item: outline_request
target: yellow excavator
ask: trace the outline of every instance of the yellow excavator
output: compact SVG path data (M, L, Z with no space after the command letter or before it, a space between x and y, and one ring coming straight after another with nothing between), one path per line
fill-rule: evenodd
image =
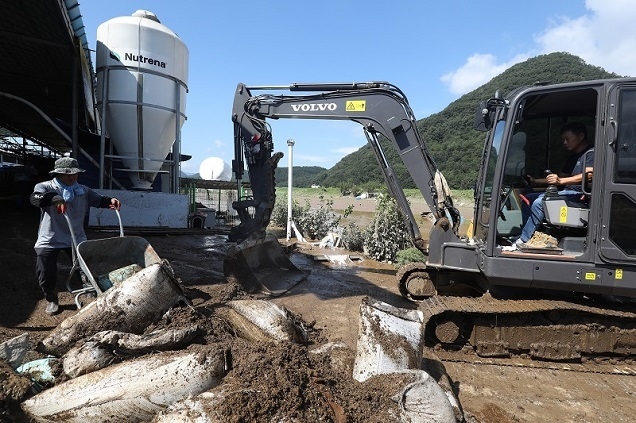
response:
M634 359L636 352L636 186L636 79L625 78L550 85L536 85L519 88L504 96L498 93L477 105L474 128L486 134L475 194L472 235L463 237L458 234L461 218L448 193L447 186L417 129L416 120L403 91L388 82L297 84L286 86L237 86L232 113L235 138L235 158L232 169L240 186L246 166L253 195L234 204L242 223L231 231L230 240L235 243L224 263L226 275L236 278L248 288L280 295L306 276L286 256L278 243L265 233L275 201L274 170L283 153L275 153L269 120L289 118L351 120L361 125L383 173L390 193L396 200L415 246L426 253L427 261L406 266L396 273L401 295L418 302L425 315L425 343L450 352L469 349L482 358L520 356L553 361L583 361L589 358ZM585 125L592 148L584 154L595 163L593 171L585 174L579 187L585 202L573 204L556 189L528 187L527 175L542 176L546 169L559 168L565 158L559 129L570 121ZM379 143L380 135L390 141L428 205L436 223L424 239L402 189ZM545 216L538 228L556 242L547 248L516 248L524 221L524 202L529 191L543 193Z

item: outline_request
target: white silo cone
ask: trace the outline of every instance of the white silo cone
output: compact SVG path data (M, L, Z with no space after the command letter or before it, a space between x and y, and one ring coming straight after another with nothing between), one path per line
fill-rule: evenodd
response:
M161 168L175 141L180 141L180 129L186 118L185 110L188 70L188 49L175 33L162 24L152 12L140 10L130 16L114 18L100 25L97 31L97 98L105 128L116 149L116 158L121 160L124 170L129 173L133 189L148 190Z

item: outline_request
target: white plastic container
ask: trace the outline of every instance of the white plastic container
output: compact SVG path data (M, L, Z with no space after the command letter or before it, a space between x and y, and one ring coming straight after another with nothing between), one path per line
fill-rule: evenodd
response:
M118 17L101 24L97 30L96 64L97 68L97 99L104 126L116 149L116 155L123 161L123 169L129 172L133 189L148 190L162 166L175 141L180 142L180 129L186 118L185 112L188 74L188 49L175 33L161 23L154 13L139 9L132 16Z

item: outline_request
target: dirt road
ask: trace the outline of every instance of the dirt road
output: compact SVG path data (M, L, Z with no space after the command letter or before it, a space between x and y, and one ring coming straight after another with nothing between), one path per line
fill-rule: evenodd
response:
M617 374L582 373L562 370L464 363L447 361L442 363L454 384L468 422L636 422L636 377ZM300 315L304 321L311 323L323 342L343 342L354 352L357 340L360 302L366 295L398 307L412 308L417 306L401 298L395 286L393 265L366 259L340 264L315 259L325 255L349 253L342 250L322 250L310 243L300 245L291 257L295 264L310 273L308 277L285 295L273 301ZM60 294L62 313L51 317L43 313L44 303L37 288L33 272L34 255L32 250L37 224L37 210L18 212L3 211L1 217L6 227L0 234L2 269L0 273L0 342L28 331L33 345L63 320L76 312L71 295L64 292ZM228 295L230 288L222 272L224 236L203 231L197 234L179 235L145 236L161 257L168 260L189 291L195 308L199 310L208 310ZM361 399L348 403L342 399L351 421L376 421L374 409L352 411L366 402ZM258 358L271 367L275 351L271 350ZM353 394L359 385L351 384L348 388L352 398L370 398L370 393L357 397ZM68 262L60 268L60 278L64 278L69 269ZM40 358L41 354L31 351L26 359ZM364 200L353 205L372 204L374 200ZM89 237L108 236L100 233L90 233ZM251 360L258 355L252 351Z

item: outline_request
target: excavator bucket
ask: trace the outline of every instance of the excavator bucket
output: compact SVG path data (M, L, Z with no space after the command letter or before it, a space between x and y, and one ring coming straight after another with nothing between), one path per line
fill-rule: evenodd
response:
M268 235L263 238L246 240L229 248L226 254L223 267L225 276L234 279L248 292L263 292L273 296L279 296L295 286L307 277L307 273L297 268L286 255L281 245L273 235Z

